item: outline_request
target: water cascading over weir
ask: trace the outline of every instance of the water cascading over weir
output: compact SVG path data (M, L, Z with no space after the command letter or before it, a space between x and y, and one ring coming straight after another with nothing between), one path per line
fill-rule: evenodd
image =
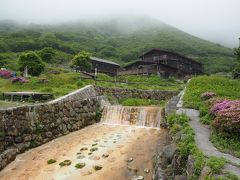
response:
M109 124L129 125L140 126L149 127L160 128L161 116L161 108L156 106L141 107L129 106L114 105L112 106L106 106L104 109L103 114L101 120L102 123Z

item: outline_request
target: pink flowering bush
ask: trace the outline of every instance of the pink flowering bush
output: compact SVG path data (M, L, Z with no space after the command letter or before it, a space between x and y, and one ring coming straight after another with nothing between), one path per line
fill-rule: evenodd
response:
M217 95L213 92L205 92L201 94L201 98L204 100L210 99L214 97L215 96Z
M212 106L211 111L212 114L215 115L215 119L214 119L212 124L217 130L230 133L236 133L236 134L240 133L240 100L223 100L223 101L216 103Z
M12 72L8 70L0 70L0 77L7 78L9 78L13 76L13 72Z
M15 77L11 79L12 83L14 83L19 82L23 84L23 83L27 83L29 81L22 77Z

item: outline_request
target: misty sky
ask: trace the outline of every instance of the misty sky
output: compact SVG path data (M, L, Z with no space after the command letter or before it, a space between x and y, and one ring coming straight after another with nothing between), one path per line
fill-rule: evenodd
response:
M7 20L5 19L15 20L23 22L46 23L54 23L79 20L88 18L95 19L100 19L122 15L134 16L139 15L146 15L162 21L178 28L184 31L199 37L223 44L224 46L234 47L238 46L238 37L240 37L240 0L0 0L0 20Z

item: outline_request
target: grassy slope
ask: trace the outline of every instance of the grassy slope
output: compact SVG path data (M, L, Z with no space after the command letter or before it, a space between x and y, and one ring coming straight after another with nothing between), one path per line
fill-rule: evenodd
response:
M186 93L184 96L184 106L187 107L198 109L200 110L201 120L204 123L210 124L213 119L213 118L209 113L209 108L210 108L208 104L200 98L201 94L207 91L215 92L216 93L218 97L224 97L230 99L240 99L240 81L236 80L231 80L223 77L211 76L201 76L199 77L193 78L190 82L187 87ZM239 138L235 137L230 137L219 133L215 131L214 130L211 136L211 140L218 149L224 152L226 152L234 155L238 157L240 157L240 145Z
M73 91L86 85L96 83L92 80L86 79L81 79L79 73L71 72L66 72L62 71L61 73L56 75L47 73L43 74L39 77L33 77L29 78L29 82L25 84L21 84L17 83L13 85L10 80L6 79L0 78L0 92L13 91L30 91L49 92L53 93L57 97L61 96ZM161 79L157 76L151 76L147 77L143 76L126 76L121 78L121 81L135 82L140 83L144 83L149 80L149 84L135 84L131 85L119 83L117 84L110 82L97 82L97 86L111 87L130 88L149 89L172 90L179 90L184 85L181 83L172 82L165 80ZM99 74L98 80L104 80L113 81L113 78L103 74ZM39 82L39 78L45 78L49 80L49 82L44 84Z
M207 91L211 91L216 93L218 97L224 97L232 99L235 99L240 98L240 81L236 80L233 80L222 77L216 76L198 76L200 77L196 77L191 80L187 87L186 93L184 97L184 106L199 109L206 104L204 102L200 97L201 94Z
M212 43L190 35L172 27L167 25L163 25L159 22L151 22L142 26L140 30L138 29L127 32L122 32L129 28L130 24L122 24L123 29L117 27L113 22L109 21L101 24L86 25L82 24L68 24L56 26L30 27L14 27L13 25L9 25L7 31L5 27L0 28L0 52L4 52L6 50L16 52L21 52L25 50L38 50L44 47L49 46L64 52L75 54L82 50L86 50L91 52L96 56L108 59L111 59L119 63L123 64L137 59L139 55L143 53L143 46L145 50L155 47L172 50L177 52L194 58L205 64L206 72L210 73L220 71L229 71L234 64L233 55L232 50L217 44ZM65 57L65 61L69 61L69 58ZM6 60L10 60L13 58L9 58Z

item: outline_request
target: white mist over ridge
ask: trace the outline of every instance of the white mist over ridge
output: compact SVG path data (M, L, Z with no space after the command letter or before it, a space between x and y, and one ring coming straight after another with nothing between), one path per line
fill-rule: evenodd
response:
M98 21L106 19L110 17L115 19L119 16L124 16L126 21L136 15L151 17L159 20L193 35L231 47L238 46L238 38L240 35L240 24L238 23L240 15L239 6L240 8L240 0L180 0L130 0L66 0L15 0L0 0L0 20L12 19L21 22L48 24L52 24L66 22L83 21L94 20Z

